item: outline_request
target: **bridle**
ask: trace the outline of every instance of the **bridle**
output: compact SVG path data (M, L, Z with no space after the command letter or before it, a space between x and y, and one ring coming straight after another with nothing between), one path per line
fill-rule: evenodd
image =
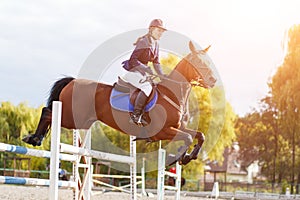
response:
M201 50L197 52L193 52L186 57L186 60L192 65L191 70L193 70L193 73L198 74L198 77L194 79L193 78L190 82L192 86L200 86L206 88L208 88L208 86L205 82L203 77L208 77L211 72L211 70L210 69L206 67L201 67L203 66L202 61L198 61L200 60L197 56L197 54L202 53L207 53L203 50ZM202 74L203 70L206 73ZM198 70L196 69L197 67L198 69ZM201 73L199 72L200 70L201 72ZM200 62L202 63L199 63Z
M199 63L199 58L194 58L198 53L202 53L201 51L197 52L197 54L193 53L189 54L186 58L187 61L192 65L191 69L191 71L192 69L194 74L198 74L198 77L189 81L190 82L184 81L178 81L161 75L153 74L148 75L145 80L140 80L140 83L146 82L150 82L153 85L155 85L154 81L157 77L161 79L162 80L166 80L174 83L180 86L180 94L183 98L185 93L188 97L189 95L192 87L200 86L201 87L207 88L209 87L205 82L203 78L209 75L210 71L211 70L206 67L202 67L202 63ZM157 90L164 99L180 112L181 118L183 117L187 110L186 107L188 99L189 98L185 98L185 101L181 101L180 100L179 105L162 92L157 88ZM203 71L207 72L205 74L201 74L196 68L195 66L201 70L201 72Z

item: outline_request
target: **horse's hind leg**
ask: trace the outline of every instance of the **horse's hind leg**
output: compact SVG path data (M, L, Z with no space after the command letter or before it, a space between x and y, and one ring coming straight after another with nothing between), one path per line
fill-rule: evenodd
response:
M44 107L42 110L42 112L38 126L36 131L35 134L31 135L32 134L28 135L22 139L25 142L34 146L40 146L42 142L43 139L47 133L50 128L51 125L52 113L51 109Z
M191 153L191 155L190 153L192 159L197 159L198 155L205 140L205 137L203 133L201 132L197 132L196 137L196 138L198 141L198 142L195 146L193 151Z
M189 134L178 129L172 127L168 129L164 129L165 134L171 136L174 141L178 141L183 140L185 144L178 149L178 153L175 155L169 155L166 162L166 165L169 166L179 161L181 162L183 158L184 158L189 147L192 144L193 140L192 136Z
M194 147L191 153L189 154L185 154L184 158L182 160L182 164L184 164L184 165L188 163L192 160L193 160L197 159L200 152L202 146L204 142L205 138L204 134L201 132L197 132L195 137L198 141L198 142Z

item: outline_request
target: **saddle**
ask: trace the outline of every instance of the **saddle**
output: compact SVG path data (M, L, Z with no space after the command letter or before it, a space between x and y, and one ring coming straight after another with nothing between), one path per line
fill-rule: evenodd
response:
M118 77L118 82L114 83L112 91L110 97L110 103L112 107L113 108L117 110L128 112L133 112L134 107L134 103L138 94L140 90L140 89L123 80L122 78ZM146 105L144 107L144 112L148 112L155 106L158 96L157 92L156 87L153 87L153 89L149 97L148 98Z

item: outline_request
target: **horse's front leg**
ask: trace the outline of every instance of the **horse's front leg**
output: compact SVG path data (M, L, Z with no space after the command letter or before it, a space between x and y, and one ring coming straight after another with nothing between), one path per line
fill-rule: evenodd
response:
M178 153L175 155L168 155L167 162L166 160L166 165L169 166L177 162L177 161L181 162L183 158L184 158L189 147L193 142L193 138L192 135L181 130L173 127L169 127L171 128L164 129L164 132L165 136L171 136L168 139L175 141L184 141L184 145L180 147L179 146Z
M186 153L184 157L182 159L182 164L186 165L188 163L192 160L193 160L197 159L200 152L202 146L205 140L205 137L203 133L199 131L191 130L192 129L183 128L182 131L183 131L190 134L195 138L196 138L198 142L194 147L190 154L188 154Z

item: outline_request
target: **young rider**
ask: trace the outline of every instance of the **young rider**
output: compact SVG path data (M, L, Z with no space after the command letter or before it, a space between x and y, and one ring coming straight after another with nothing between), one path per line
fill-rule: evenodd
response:
M149 30L147 34L137 39L137 41L133 44L136 46L133 52L130 57L130 59L123 62L123 66L128 72L122 78L126 81L130 83L134 86L140 89L134 104L134 110L131 115L131 119L130 121L140 126L144 126L148 124L142 117L144 107L149 96L152 90L152 86L150 82L146 81L146 75L153 74L151 69L147 64L152 61L155 70L157 74L162 76L164 75L161 68L159 60L159 46L158 41L166 30L161 19L155 19L151 21L149 26Z

